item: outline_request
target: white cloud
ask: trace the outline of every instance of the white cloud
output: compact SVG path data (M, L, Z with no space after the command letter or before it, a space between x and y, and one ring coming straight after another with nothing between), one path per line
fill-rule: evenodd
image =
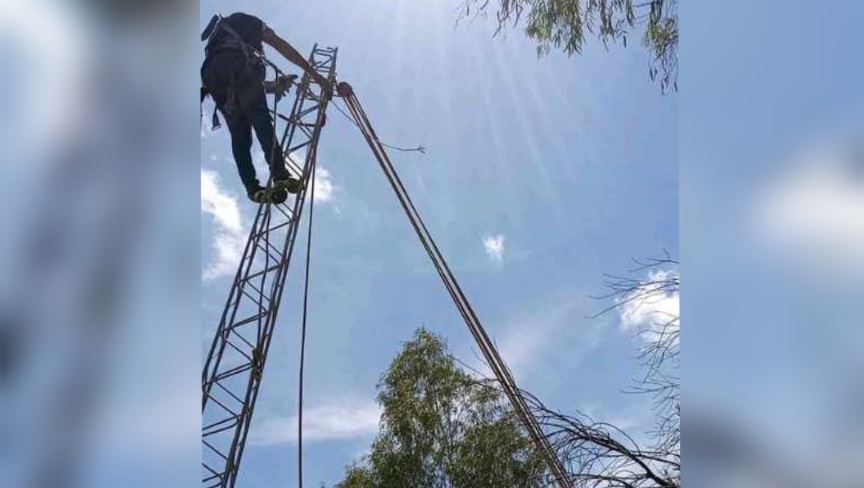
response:
M315 201L324 203L332 201L335 193L338 189L332 182L332 175L328 170L318 167L315 172Z
M493 263L502 263L505 251L505 236L498 234L496 235L488 235L483 238L483 244L486 254Z
M640 288L625 297L619 309L621 323L624 328L632 330L647 330L660 331L671 321L680 318L680 294L676 286L674 290L658 289L657 283L665 282L678 279L678 270L653 270Z
M844 145L823 147L802 159L802 163L786 170L766 186L757 205L755 216L756 231L771 252L788 257L797 265L808 265L822 273L864 273L864 169L859 169L857 176L854 170L855 156L843 151Z
M205 270L202 277L203 281L209 281L220 277L233 275L241 258L245 241L245 237L240 215L237 199L220 189L218 173L201 169L201 206L202 212L209 214L213 217L216 225L212 246L215 256L210 264Z
M303 436L305 442L367 438L378 432L381 409L375 402L359 403L347 400L339 404L323 405L311 408L304 409ZM252 437L253 443L260 445L267 445L291 443L296 443L298 416L294 415L289 417L274 417L263 420L258 427L253 428Z
M323 168L319 165L316 169L315 182L315 201L319 203L327 203L333 201L335 194L339 191L339 187L334 184L332 178L332 173L328 170ZM260 149L253 151L253 163L262 183L266 183L266 179L269 172L263 152ZM298 151L289 155L289 159L299 168L303 168L306 158L306 153L302 151Z
M331 202L340 188L333 183L332 174L330 171L322 167L319 160L315 172L315 202L326 203ZM304 151L299 151L289 155L290 160L299 168L303 168L308 154Z

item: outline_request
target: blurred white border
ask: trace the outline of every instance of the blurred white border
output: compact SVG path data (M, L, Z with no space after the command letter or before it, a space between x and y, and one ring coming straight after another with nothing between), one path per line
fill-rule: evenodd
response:
M27 89L13 95L24 98L17 103L21 110L1 116L14 118L13 122L7 125L15 130L0 135L0 143L5 147L17 145L26 151L26 160L43 160L45 155L40 153L52 147L51 143L75 125L76 118L87 114L82 108L82 89L88 67L86 29L78 9L68 3L50 0L1 0L0 5L0 42L11 43L13 49L21 50L26 63L26 72L12 73L5 71L4 76L21 76Z

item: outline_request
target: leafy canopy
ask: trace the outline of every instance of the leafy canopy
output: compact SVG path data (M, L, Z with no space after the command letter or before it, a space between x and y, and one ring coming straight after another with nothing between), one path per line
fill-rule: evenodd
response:
M466 17L477 13L485 14L492 4L497 4L496 16L498 23L496 34L510 25L517 26L524 20L526 34L537 43L538 54L548 54L552 48L560 49L568 55L581 54L585 42L586 32L595 35L606 45L620 41L625 47L629 36L635 31L642 31L642 42L652 56L649 71L650 78L659 82L663 91L670 89L677 90L677 61L678 31L677 0L465 0L464 5Z
M379 386L378 401L383 410L379 433L372 444L370 452L348 468L339 488L415 487L420 488L473 487L484 486L523 488L538 486L544 469L541 459L521 432L517 421L497 391L477 381L458 368L441 338L421 327L405 345L382 377Z

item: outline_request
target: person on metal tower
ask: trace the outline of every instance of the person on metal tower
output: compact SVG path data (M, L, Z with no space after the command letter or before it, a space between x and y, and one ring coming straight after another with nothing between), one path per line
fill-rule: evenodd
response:
M333 91L328 80L316 71L296 49L278 35L260 19L252 15L237 12L225 17L214 15L201 36L201 41L206 41L205 58L201 68L202 87L201 102L208 95L212 97L218 110L225 119L231 135L233 156L242 182L250 199L258 203L266 202L270 197L257 178L251 155L253 127L269 166L275 190L296 193L301 189L301 183L290 175L285 165L284 155L278 146L275 132L265 95L265 66L260 57L265 42L292 63L304 70L322 89L324 93L329 94ZM214 112L214 128L219 127L218 116Z

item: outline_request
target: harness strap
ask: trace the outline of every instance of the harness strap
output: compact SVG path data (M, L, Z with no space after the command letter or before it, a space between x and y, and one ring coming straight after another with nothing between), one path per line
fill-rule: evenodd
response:
M207 27L202 34L202 41L208 40L208 44L205 48L205 64L220 51L227 50L239 51L243 53L245 66L249 68L252 49L234 29L226 22L224 18L218 15L214 15ZM213 36L217 34L220 29L226 32L233 43L227 43L223 42L214 48L209 42ZM235 83L232 75L232 80L228 87L225 110L230 112L233 108L234 100L234 87ZM211 122L212 130L215 131L221 127L221 123L218 115L218 109L214 106ZM203 102L209 94L213 96L202 80L200 105L203 107ZM201 115L203 118L203 108L201 108Z
M202 41L207 40L208 44L205 47L205 65L217 53L224 50L238 50L243 53L245 69L249 70L256 51L244 41L242 37L228 24L222 16L214 15L207 27L201 35ZM228 87L228 91L224 109L230 113L235 107L234 93L235 81L232 74L232 80ZM220 29L225 31L229 36L233 43L227 43L223 42L215 48L209 44L212 37L218 33ZM214 108L211 123L214 131L221 127L217 109L218 108ZM201 96L200 104L203 106L203 101L208 95L212 95L202 81ZM200 114L203 118L203 107Z
M225 45L220 45L216 51L223 49L232 49L240 50L244 55L248 64L253 50L233 28L220 15L219 19L207 39L212 39L212 36L217 34L220 29L224 30L231 38L236 43ZM205 48L207 58L216 52L211 53L211 46L208 44Z

